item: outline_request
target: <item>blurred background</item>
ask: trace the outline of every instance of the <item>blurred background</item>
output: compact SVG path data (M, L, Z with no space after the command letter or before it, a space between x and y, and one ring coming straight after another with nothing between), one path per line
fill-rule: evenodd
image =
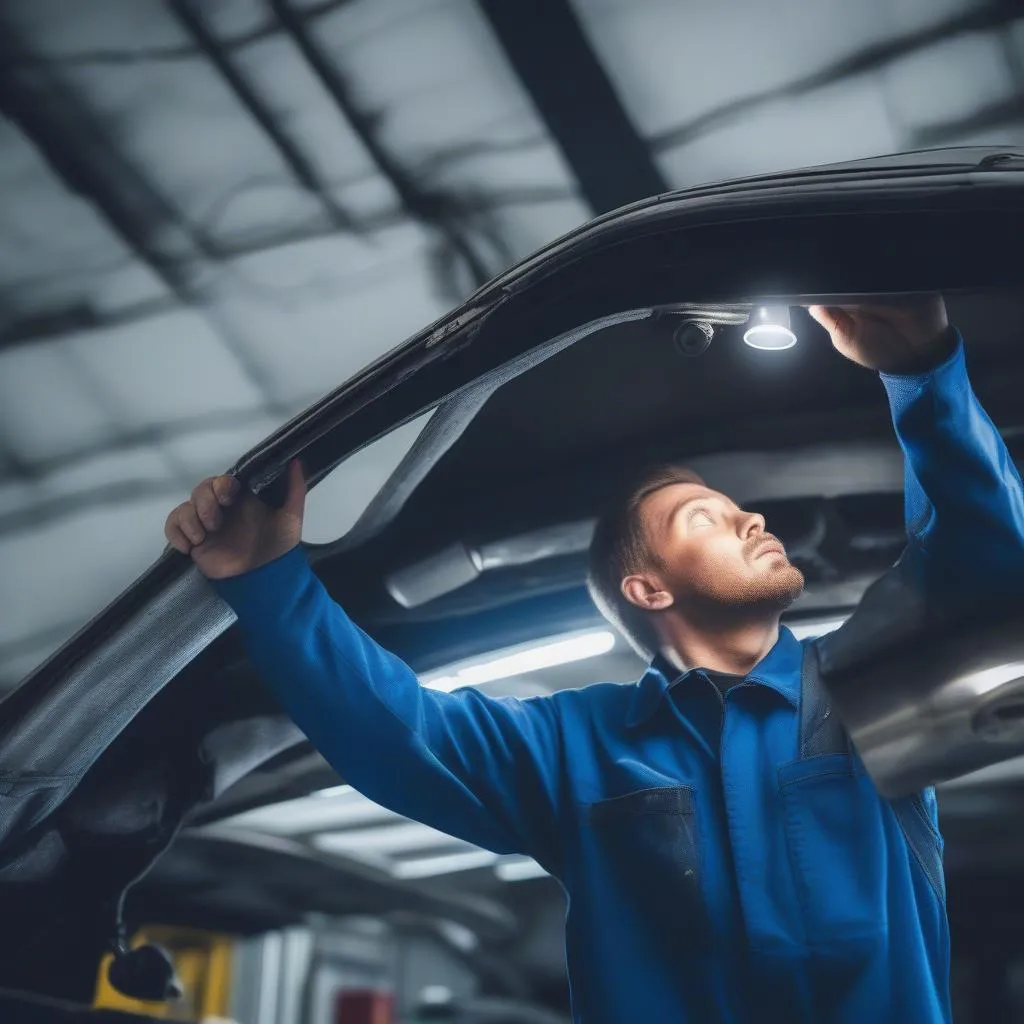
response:
M223 470L282 423L537 248L601 213L659 192L730 178L921 148L990 142L1024 145L1024 5L1018 0L770 0L712 4L642 0L0 0L0 693L9 690L161 555L163 519L201 477ZM504 970L481 953L473 931L391 917L313 915L294 928L242 936L209 931L151 930L175 955L188 998L168 1014L186 1019L227 1015L257 1024L443 1019L449 997L469 1000ZM520 858L496 858L379 808L344 786L325 785L316 793L237 815L224 828L315 848L351 882L361 869L456 902L471 871L476 895L501 894L530 926L517 935L517 969L533 970L532 1001L565 1013L560 901L536 865ZM622 642L600 630L560 661L456 666L427 684L447 687L454 677L522 695L602 679L632 679L641 667ZM407 425L347 462L312 495L306 540L326 542L346 533L415 439L425 420ZM459 1020L560 1019L478 1005ZM213 833L188 852L189 870L223 872L224 859L203 860ZM232 867L236 887L272 873L259 860ZM540 665L549 669L540 691L524 676ZM101 983L101 1005L130 1005Z

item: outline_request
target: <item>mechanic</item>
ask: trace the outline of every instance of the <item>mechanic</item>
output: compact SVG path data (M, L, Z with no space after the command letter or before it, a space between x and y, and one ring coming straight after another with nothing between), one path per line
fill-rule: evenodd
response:
M932 790L899 804L880 797L852 750L802 746L804 651L779 617L800 593L804 581L760 516L742 510L690 473L669 467L647 477L599 522L591 549L591 590L600 608L650 660L649 672L636 684L600 684L528 699L490 698L469 687L448 694L421 687L413 670L354 626L312 573L299 546L306 484L296 461L284 508L272 510L225 476L205 480L167 519L166 538L191 558L235 611L252 662L294 719L347 783L383 806L498 853L530 855L560 881L568 896L567 951L574 1018L587 1024L786 1021L915 1024L950 1020L949 949L936 804ZM968 383L962 343L939 296L883 306L809 307L842 356L881 374L905 460L907 548L897 567L912 584L968 603L1024 582L1024 498L1019 473Z

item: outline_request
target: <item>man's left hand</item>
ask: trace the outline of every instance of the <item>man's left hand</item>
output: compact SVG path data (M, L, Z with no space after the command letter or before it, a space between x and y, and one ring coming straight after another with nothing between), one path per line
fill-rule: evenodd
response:
M956 334L949 326L944 301L941 294L884 305L833 306L809 306L808 310L811 316L829 332L833 345L842 355L861 366L888 374L912 374L926 372L938 366L952 354L956 343Z

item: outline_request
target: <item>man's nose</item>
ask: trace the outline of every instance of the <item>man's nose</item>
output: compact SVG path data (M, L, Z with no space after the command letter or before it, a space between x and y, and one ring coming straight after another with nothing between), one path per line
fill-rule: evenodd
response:
M741 532L742 537L746 538L756 534L765 533L766 524L763 515L756 513L742 513L743 517Z

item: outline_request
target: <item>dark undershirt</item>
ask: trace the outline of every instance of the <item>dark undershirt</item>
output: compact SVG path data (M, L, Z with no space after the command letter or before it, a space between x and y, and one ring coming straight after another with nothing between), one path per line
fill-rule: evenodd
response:
M719 752L724 706L724 697L727 690L744 681L744 676L704 669L689 675L687 686L680 685L685 677L678 678L670 689L673 702L685 716L689 724L701 736L711 757L717 757ZM705 677L714 688L715 699L707 686L701 676Z
M705 669L700 671L702 671L723 696L727 690L743 681L743 676L710 670Z

